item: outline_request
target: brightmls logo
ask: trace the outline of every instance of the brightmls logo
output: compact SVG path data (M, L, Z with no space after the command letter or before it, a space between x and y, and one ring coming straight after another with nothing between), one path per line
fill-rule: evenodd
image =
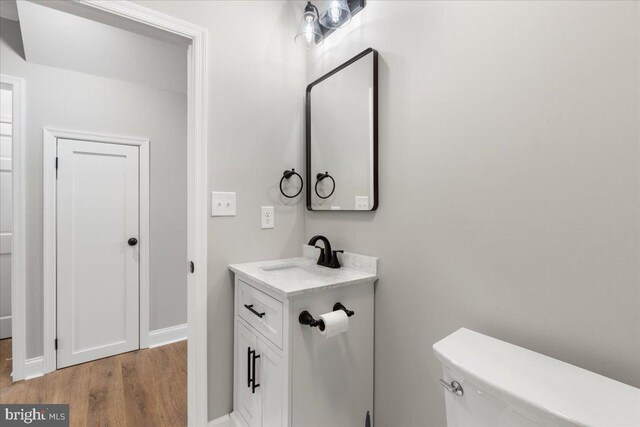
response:
M5 408L5 421L22 421L26 424L30 424L34 421L45 421L46 417L45 416L46 412L38 412L34 407L30 410L25 411L23 408L18 411L10 411L9 408Z
M0 405L0 426L23 426L28 425L46 427L69 427L69 404L34 404L30 405L22 404L13 404L11 405Z

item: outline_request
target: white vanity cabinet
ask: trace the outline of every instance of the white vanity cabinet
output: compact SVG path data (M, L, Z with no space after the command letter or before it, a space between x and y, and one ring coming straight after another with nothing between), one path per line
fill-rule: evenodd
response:
M334 270L316 266L311 257L231 265L231 270L235 272L234 365L234 412L230 415L238 426L253 427L351 427L364 427L368 412L372 422L373 416L373 337L374 283L377 278L377 259L345 253L341 258L346 265L356 264L367 272L348 267ZM330 338L321 335L318 328L300 324L298 317L305 309L317 319L320 314L330 312L337 301L354 312L347 331ZM304 252L314 257L315 252L307 248Z
M282 426L284 418L284 376L286 372L283 363L283 351L272 340L278 338L282 346L282 336L283 304L247 284L245 280L236 278L235 309L234 389L235 391L234 410L240 414L248 426L253 427ZM259 316L248 309L245 305L257 308ZM248 300L244 298L248 293L254 297Z
M235 350L236 394L236 409L248 426L279 426L283 425L284 372L283 359L280 351L270 348L269 344L245 323L241 321L236 321L236 346Z

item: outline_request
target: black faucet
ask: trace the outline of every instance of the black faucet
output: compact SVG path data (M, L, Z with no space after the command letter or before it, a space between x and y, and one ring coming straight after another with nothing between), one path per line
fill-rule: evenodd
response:
M337 253L343 253L343 250L332 250L331 245L328 239L321 235L316 235L310 239L308 245L314 246L320 250L320 255L317 264L323 266L330 268L340 268L341 266L338 258ZM322 241L324 245L324 248L315 245L318 240Z

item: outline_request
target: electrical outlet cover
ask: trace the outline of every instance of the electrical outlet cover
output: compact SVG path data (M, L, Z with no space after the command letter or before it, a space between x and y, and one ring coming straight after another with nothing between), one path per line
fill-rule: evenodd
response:
M367 196L355 196L355 210L369 210L369 197Z
M273 206L262 206L261 209L261 229L270 229L274 228L275 222L275 212Z

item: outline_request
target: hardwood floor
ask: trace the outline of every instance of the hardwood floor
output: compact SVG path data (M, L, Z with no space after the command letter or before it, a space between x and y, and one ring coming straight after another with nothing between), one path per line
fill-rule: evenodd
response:
M144 426L185 426L187 418L187 342L183 341L151 349L140 350L61 369L42 377L11 383L11 339L0 340L0 403L70 403L71 427Z

